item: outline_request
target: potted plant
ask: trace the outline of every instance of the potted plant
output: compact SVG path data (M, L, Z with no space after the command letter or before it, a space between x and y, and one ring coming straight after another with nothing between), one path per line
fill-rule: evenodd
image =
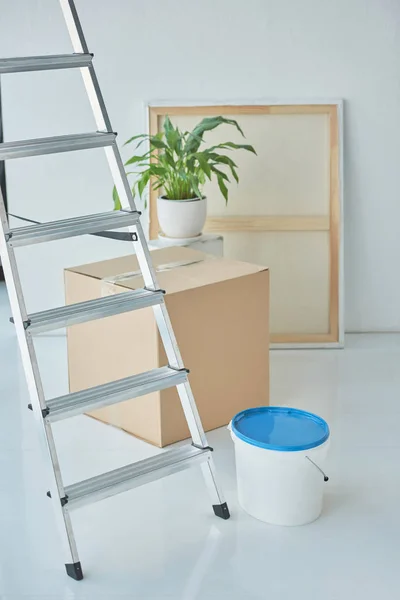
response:
M134 154L124 165L135 169L127 172L127 176L134 175L135 179L132 189L133 196L143 197L150 182L154 190L160 190L157 207L160 226L165 236L173 238L191 238L201 234L206 218L207 210L207 200L202 191L206 181L215 178L226 203L228 202L228 189L227 185L230 181L230 175L239 183L236 163L222 151L245 150L257 154L251 145L226 142L204 148L203 134L223 124L232 125L245 137L237 121L220 116L204 118L190 133L173 126L168 116L164 119L163 130L153 136L145 134L135 136L127 140L126 144L136 143L135 153L143 143L148 143L147 151L142 154ZM122 207L115 186L113 192L114 207L118 210Z

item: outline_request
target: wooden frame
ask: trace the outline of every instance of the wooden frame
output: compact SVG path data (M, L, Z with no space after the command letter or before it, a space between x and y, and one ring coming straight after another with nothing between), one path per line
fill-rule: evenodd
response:
M225 232L329 231L330 261L329 327L328 334L306 334L300 335L282 334L271 336L271 342L279 348L308 347L342 347L344 340L343 305L343 211L342 207L343 199L342 157L343 105L340 100L330 101L323 100L312 102L263 102L253 104L249 103L198 103L187 105L179 103L153 103L148 106L149 130L153 136L158 130L159 118L167 114L172 117L176 115L203 115L282 114L325 114L329 116L330 143L330 168L329 217L321 216L232 216L223 217L211 216L206 221L206 232ZM156 193L150 189L149 218L150 222L149 229L150 239L157 237L159 229L157 214Z

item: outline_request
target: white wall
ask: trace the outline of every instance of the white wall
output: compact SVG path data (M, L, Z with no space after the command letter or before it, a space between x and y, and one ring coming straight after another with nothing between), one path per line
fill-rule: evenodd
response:
M400 216L399 178L400 142L400 3L396 0L203 0L197 2L185 0L112 0L76 0L89 46L96 56L95 63L114 127L122 140L144 128L143 101L158 99L204 100L337 97L345 98L345 203L346 321L348 330L400 330L400 279L397 273L397 258L400 254L399 220ZM110 180L99 150L93 154L81 153L9 162L8 181L11 210L42 219L57 218L75 212L92 212L108 208ZM8 76L3 82L6 139L90 130L93 126L78 73L60 72ZM56 0L0 0L0 56L68 52L70 47ZM45 245L23 251L24 282L42 265L58 282L58 296L47 294L47 303L61 302L61 267L126 252L125 246L84 237L78 241L52 243L50 254ZM39 278L28 297L36 307L51 283ZM79 167L76 180L71 178L74 167Z

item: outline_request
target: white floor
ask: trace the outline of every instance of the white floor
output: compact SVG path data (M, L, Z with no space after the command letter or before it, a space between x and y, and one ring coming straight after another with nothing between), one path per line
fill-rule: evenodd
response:
M300 600L395 599L399 589L398 569L400 554L400 398L400 335L348 336L344 351L272 352L271 403L291 405L315 411L327 419L333 432L323 517L312 525L296 528L280 528L259 523L240 510L236 496L233 447L225 428L209 433L209 442L215 449L215 458L233 517L228 522L216 518L212 513L200 473L196 468L72 513L85 579L77 583L65 575L51 508L45 493L47 489L41 454L31 412L26 407L28 400L12 326L8 322L9 313L4 287L0 289L0 600L128 600L256 600ZM54 427L66 484L153 454L158 451L117 430L82 416ZM66 392L65 348L63 338L41 337L38 346L39 359L47 364L44 389L50 397Z

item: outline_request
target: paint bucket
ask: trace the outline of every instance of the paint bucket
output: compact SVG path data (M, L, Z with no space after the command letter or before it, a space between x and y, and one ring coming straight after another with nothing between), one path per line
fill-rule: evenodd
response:
M233 418L229 427L235 448L238 494L239 502L243 509L252 516L267 523L290 526L301 525L312 522L320 516L322 510L324 485L328 478L322 470L329 446L329 427L323 419L311 413L296 409L277 407L262 407L245 410L239 413Z

